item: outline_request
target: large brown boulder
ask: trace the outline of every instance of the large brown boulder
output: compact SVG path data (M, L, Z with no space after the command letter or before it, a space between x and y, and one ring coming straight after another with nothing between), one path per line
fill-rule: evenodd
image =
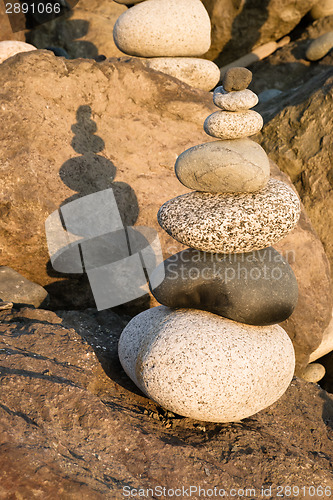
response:
M215 108L209 93L193 89L175 79L146 68L138 60L114 59L100 63L79 60L67 61L47 52L35 51L35 53L17 55L0 66L0 86L3 90L0 163L7 174L0 180L1 196L0 240L2 248L1 264L11 267L29 279L45 287L53 300L53 307L86 307L95 305L85 275L67 276L53 271L49 262L44 223L49 215L71 200L112 187L117 199L124 224L150 226L158 231L165 258L184 248L170 237L158 226L156 216L160 205L169 199L187 191L174 174L174 164L177 156L187 148L211 140L204 132L202 126L205 119ZM331 309L330 282L327 261L320 242L315 236L304 213L296 229L284 241L283 251L289 248L294 253L293 266L299 285L299 307L285 326L294 341L298 360L298 374L306 364L308 356L320 343L323 330L327 326ZM314 319L314 311L321 311L321 316ZM277 167L273 173L280 175Z
M264 0L216 0L202 0L210 16L212 25L212 42L211 47L206 57L216 61L221 65L225 65L249 52L254 48L267 42L277 40L289 33L297 26L301 19L312 7L319 0Z
M280 168L290 176L300 196L313 225L322 242L331 264L333 264L333 197L332 142L331 118L333 111L333 67L327 67L303 85L289 92L285 95L269 102L266 108L261 111L266 123L261 133L260 142L272 159L278 162Z
M218 424L196 421L167 412L140 393L122 370L117 355L117 341L126 320L109 311L98 313L64 311L56 313L42 310L22 309L0 312L0 370L2 387L0 411L1 473L0 498L31 498L35 491L40 498L106 499L121 500L130 490L163 487L167 489L195 486L208 490L217 485L228 493L232 489L252 488L251 498L259 498L261 489L265 484L266 498L275 500L280 489L291 485L322 487L328 499L329 488L333 488L330 462L333 451L332 426L333 398L318 386L295 378L282 398L268 408L240 422L228 424ZM192 498L200 497L192 489ZM171 492L160 498L172 498Z
M103 54L107 57L118 57L124 55L116 46L113 39L113 27L117 19L123 12L127 10L126 6L118 4L115 2L106 0L101 2L96 0L93 1L81 0L73 10L62 16L50 22L43 24L27 33L27 41L40 49L50 46L57 46L65 49L71 58L93 58Z

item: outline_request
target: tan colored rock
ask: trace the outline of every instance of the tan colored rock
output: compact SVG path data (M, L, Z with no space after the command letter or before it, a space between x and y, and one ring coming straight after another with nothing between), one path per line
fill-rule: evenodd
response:
M174 77L195 88L207 91L212 90L218 83L220 79L220 70L218 66L212 62L207 60L198 58L176 57L170 57L161 58L157 57L146 60L147 67L167 74Z
M28 44L24 42L16 41L0 41L0 63L13 56L18 53L25 52L29 52L34 50L38 50L32 45Z
M332 351L333 351L333 316L332 314L332 318L329 324L325 330L323 334L323 337L321 342L317 349L310 354L309 362L311 363L324 356Z
M25 42L25 36L26 30L13 32L13 30L8 16L6 12L5 2L0 2L0 41L7 40L12 40Z
M129 9L119 17L114 27L113 33L115 42L118 48L126 54L144 57L168 57L172 56L193 57L203 55L210 47L210 33L211 27L209 17L200 0L148 0Z
M318 0L310 12L313 19L318 19L324 17L329 16L333 14L333 1L331 0Z
M325 375L326 370L324 366L319 363L310 363L306 368L302 377L305 381L315 383L319 382Z
M19 54L1 65L0 86L2 90L2 125L0 129L0 164L7 174L0 177L0 230L1 264L11 267L27 278L45 287L57 308L96 307L85 275L70 276L54 272L50 266L44 226L47 217L70 199L112 187L117 197L121 213L126 223L152 227L158 231L164 255L167 257L185 248L168 236L157 224L157 211L164 202L188 191L173 174L176 159L185 149L210 140L201 127L208 114L216 110L209 93L193 89L170 77L148 69L138 60L116 59L100 63L84 60L63 60L48 52ZM300 220L295 230L274 247L289 260L297 279L299 288L298 304L292 316L282 326L292 338L296 352L297 366L307 366L309 354L319 346L325 329L330 321L332 308L328 262L322 246L303 208ZM76 133L70 129L77 123L77 113L88 97L91 116L88 109L81 111L80 130ZM290 184L290 181L271 164L272 172ZM85 154L76 152L84 146ZM102 152L92 153L102 147ZM131 314L135 305L130 305Z
M306 52L306 58L311 61L315 61L320 59L324 57L333 47L333 31L324 34L319 37L311 42Z
M225 111L218 111L207 117L204 123L204 130L209 135L221 139L236 139L251 136L257 134L261 129L263 125L263 120L260 114L252 110L248 110L246 111L233 112Z
M293 30L308 11L316 4L317 0L270 0L263 5L262 0L245 1L241 0L202 0L210 16L212 25L212 43L206 57L213 60L220 66L224 65L248 53L254 48L271 41L276 41Z

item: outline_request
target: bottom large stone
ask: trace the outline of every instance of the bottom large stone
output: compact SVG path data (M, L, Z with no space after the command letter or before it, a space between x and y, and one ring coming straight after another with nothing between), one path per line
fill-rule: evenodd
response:
M288 387L294 372L295 360L293 346L286 332L278 325L261 327L251 326L229 320L205 311L181 309L176 311L163 306L159 306L137 315L124 329L119 340L119 358L126 373L145 394L166 409L187 417L205 421L218 422L231 422L246 418L269 406L282 396Z

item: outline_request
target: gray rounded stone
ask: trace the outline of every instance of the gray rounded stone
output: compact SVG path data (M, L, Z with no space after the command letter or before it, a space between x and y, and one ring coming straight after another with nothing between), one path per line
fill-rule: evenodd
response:
M306 54L306 58L311 61L315 61L320 59L324 57L333 47L333 30L322 35L316 39L312 41L307 49Z
M131 320L122 332L119 342L119 359L126 373L146 395L168 410L190 418L214 422L227 422L238 421L252 415L274 403L287 389L294 373L295 359L292 343L285 331L278 325L260 327L241 324L204 311L181 309L177 311L161 306L143 312Z
M148 0L130 8L119 17L114 26L113 34L115 43L120 50L128 55L147 57L171 57L175 56L194 57L202 55L209 50L211 39L210 40L211 26L208 14L200 0Z
M158 213L158 221L162 228L173 238L187 246L203 251L218 253L236 253L249 252L271 246L285 236L296 226L300 213L300 205L299 198L291 188L283 182L271 178L266 187L257 193L245 194L211 194L196 191L179 196L166 202L160 209Z
M246 89L252 80L252 72L244 67L232 67L225 72L222 82L224 89L229 92L232 91L237 91Z
M234 112L228 111L217 111L207 117L204 123L204 130L210 136L222 139L234 139L247 137L258 133L263 126L263 119L261 115L255 111L251 110Z
M298 288L295 276L290 266L274 248L270 247L255 252L235 254L218 254L202 252L192 249L187 249L172 256L159 265L150 276L150 289L157 301L166 306L173 308L193 308L208 311L242 323L257 325L266 325L280 323L288 318L296 307L298 296ZM165 275L162 283L159 277Z
M29 52L38 49L32 45L24 42L18 41L8 40L10 41L0 41L0 63L13 56L18 53L25 52Z
M218 83L220 78L220 69L216 64L209 60L197 58L177 57L166 57L162 58L152 58L147 60L146 63L149 68L163 72L179 79L189 85L202 90L209 91L215 87Z
M258 97L255 93L248 89L240 90L242 91L227 92L222 86L218 86L214 91L213 98L214 104L223 110L228 111L242 111L250 109L258 104Z
M270 174L270 169L268 156L260 145L247 138L241 139L220 141L216 141L195 146L183 152L178 158L175 165L175 173L180 182L190 189L215 193L255 192L263 188L267 185Z

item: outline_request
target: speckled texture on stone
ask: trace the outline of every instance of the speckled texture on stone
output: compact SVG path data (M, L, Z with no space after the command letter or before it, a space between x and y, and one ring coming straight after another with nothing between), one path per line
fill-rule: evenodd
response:
M302 378L307 381L309 382L316 383L322 379L325 375L326 371L324 366L322 364L318 363L310 363L306 368L303 374Z
M242 111L247 110L255 106L258 102L258 96L253 92L249 89L245 89L240 91L228 92L222 86L218 86L214 91L213 98L214 104L223 110L228 111Z
M306 51L306 58L311 61L315 61L320 59L324 57L333 47L333 31L329 31L311 42Z
M225 72L222 82L223 87L227 91L235 91L242 90L246 89L252 80L252 72L246 68L242 67L232 67Z
M213 194L194 191L177 197L166 202L160 209L158 213L158 222L165 231L176 240L190 247L203 251L219 253L235 253L248 252L261 249L272 245L284 237L296 226L300 213L300 205L299 198L291 188L283 182L271 178L266 187L257 193L245 194Z
M268 183L270 172L269 159L263 148L252 140L246 138L241 139L210 142L195 146L183 152L178 158L175 165L175 173L180 182L190 189L214 193L255 192L265 187Z
M205 311L181 309L175 311L161 306L143 312L134 318L124 329L119 340L119 355L122 366L130 378L135 371L134 381L145 394L163 407L181 415L205 421L220 422L232 422L248 417L269 406L279 399L289 386L293 375L295 362L293 346L286 332L278 325L258 327L237 323ZM131 355L124 358L123 354L129 351ZM160 313L154 309L161 309Z
M234 139L246 137L253 135L259 132L263 126L263 120L260 114L252 110L242 111L244 112L218 111L213 113L207 117L204 123L204 130L210 136L222 139Z
M202 252L192 249L187 249L170 257L160 264L150 276L150 290L158 302L171 308L193 308L211 312L242 323L256 325L264 325L280 323L288 318L296 307L298 296L298 287L295 275L286 260L273 248L269 247L256 252L233 254L218 254ZM163 281L159 280L161 272L164 276Z
M33 45L25 43L25 42L18 41L14 41L10 40L11 41L0 41L0 63L20 52L28 52L34 50L38 50Z
M148 0L129 9L119 17L114 27L113 34L117 47L126 54L145 57L171 57L175 56L194 57L202 55L210 48L210 40L211 26L208 14L200 0Z
M218 83L220 78L220 69L216 64L209 60L197 58L177 57L166 57L162 58L155 58L147 59L147 65L149 68L163 72L181 80L189 85L202 90L209 91L215 87Z

